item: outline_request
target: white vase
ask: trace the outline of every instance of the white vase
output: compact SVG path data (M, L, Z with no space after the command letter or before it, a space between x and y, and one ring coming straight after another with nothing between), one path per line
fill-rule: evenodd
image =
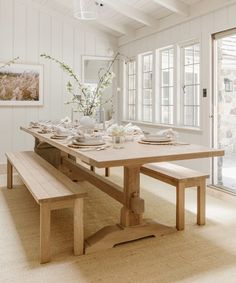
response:
M95 121L92 117L88 116L82 116L79 121L81 126L85 128L85 129L92 130L94 129L95 125Z

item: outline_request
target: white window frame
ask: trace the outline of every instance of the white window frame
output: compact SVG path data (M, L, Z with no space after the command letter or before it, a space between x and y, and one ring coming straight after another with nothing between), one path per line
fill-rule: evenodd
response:
M136 112L135 121L131 121L138 124L149 125L156 125L160 127L172 127L178 129L183 129L195 131L201 131L202 119L202 99L201 95L202 77L202 50L200 38L194 38L194 39L182 42L179 42L156 49L137 54L138 55L130 60L136 60L136 103L135 108ZM199 65L199 126L184 125L183 120L183 98L184 98L182 89L183 85L183 77L184 73L183 62L184 59L183 54L183 48L195 44L199 44L199 52L200 56ZM173 98L173 124L167 124L161 123L160 102L161 97L160 93L161 69L160 52L169 49L173 48L174 52L173 77L173 89L174 93ZM144 121L143 118L143 70L142 61L143 56L148 54L152 54L153 58L152 75L152 121ZM126 85L125 88L126 92L125 97L125 117L128 122L128 101L127 70L125 76L125 81Z
M140 56L139 57L139 69L138 67L139 74L138 78L139 82L140 82L138 86L140 91L139 94L139 100L141 103L139 110L141 110L141 115L139 115L139 120L141 120L141 122L148 123L153 123L153 113L154 109L153 104L154 83L155 68L154 63L154 53L153 51L149 51L138 55ZM144 120L144 102L143 104L144 98L144 88L143 83L144 73L151 73L152 75L152 81L151 88L147 88L145 89L150 89L152 94L152 102L150 106L152 112L151 117L151 121L148 121ZM151 55L152 57L152 70L147 72L143 72L143 60L144 56L149 56Z
M136 58L132 58L126 65L126 72L125 70L126 80L126 115L127 119L131 121L135 121L137 118L137 103L138 97L137 80L138 76L137 71L137 62ZM135 73L130 76L135 76L135 88L133 89L135 92L135 102L134 104L130 104L129 102L130 98L129 91L131 90L129 87L129 76L130 78L129 71L129 63L131 63L132 61L135 65ZM133 105L135 109L134 118L134 120L129 118L129 106L132 105Z
M176 124L175 121L175 113L177 109L175 102L175 95L176 85L175 80L176 60L175 62L176 54L176 50L174 46L175 45L171 45L163 48L161 48L157 50L156 51L158 55L156 59L158 68L156 68L156 77L158 77L158 82L157 93L159 94L157 99L156 116L156 122L161 124L163 125L167 125L172 126ZM162 89L164 88L162 85L162 71L164 70L162 67L162 53L169 50L172 49L173 51L173 64L172 68L170 68L168 63L168 68L165 69L169 71L171 69L173 70L173 86L171 86L173 90L173 105L162 105ZM173 114L173 123L167 122L169 123L166 123L162 122L162 107L165 106L172 106L173 111L172 116ZM170 88L170 86L169 86L165 88Z
M183 128L191 128L200 129L201 127L201 112L202 108L201 103L201 63L202 65L201 58L201 41L198 39L193 39L193 40L178 44L179 52L180 72L180 76L179 97L179 109L180 113L179 118L179 126ZM195 44L199 44L199 84L193 84L193 86L198 85L199 85L199 125L185 125L184 120L184 92L183 94L184 88L184 82L185 78L184 69L184 48ZM194 62L193 65L195 65Z

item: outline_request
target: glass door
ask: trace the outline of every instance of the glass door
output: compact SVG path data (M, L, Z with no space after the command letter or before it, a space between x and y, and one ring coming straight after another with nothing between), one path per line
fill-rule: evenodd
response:
M225 150L225 157L220 157L215 162L213 171L213 185L222 189L232 192L236 194L236 29L213 35L214 53L214 66L213 70L214 74L214 93L213 104L214 114L213 125L214 129L213 134L214 146Z

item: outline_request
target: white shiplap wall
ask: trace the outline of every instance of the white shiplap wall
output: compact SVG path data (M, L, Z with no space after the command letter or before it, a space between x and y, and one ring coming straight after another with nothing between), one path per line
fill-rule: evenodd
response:
M181 139L191 143L195 143L208 146L211 145L211 120L209 117L211 113L212 105L212 80L211 75L212 71L211 67L212 62L211 51L211 34L227 29L236 27L236 4L232 4L214 12L205 15L183 23L146 37L121 46L120 49L121 53L125 54L130 57L134 57L141 53L153 50L174 44L183 42L195 39L199 39L201 43L201 88L208 88L208 98L201 98L201 131L181 130L177 130L180 134ZM208 173L210 168L210 162L188 162L192 167L204 169ZM146 126L146 130L155 131L159 130L159 126L151 127ZM120 98L120 109L122 109L123 102ZM120 119L122 119L121 114L120 115Z
M31 149L33 144L33 139L18 129L22 125L27 125L30 121L44 119L58 119L70 113L69 107L64 105L66 98L65 83L67 78L57 65L44 60L39 55L45 52L65 61L72 66L81 76L81 56L86 55L107 56L111 50L117 50L117 41L114 37L95 29L90 28L83 24L77 23L72 19L67 18L52 11L47 10L25 0L0 0L0 62L6 61L16 56L20 56L20 63L44 64L44 107L0 107L0 163L5 162L4 153L10 150L24 150Z

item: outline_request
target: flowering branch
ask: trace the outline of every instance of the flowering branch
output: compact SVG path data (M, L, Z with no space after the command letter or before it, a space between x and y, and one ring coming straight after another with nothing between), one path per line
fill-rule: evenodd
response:
M59 60L49 55L45 54L41 54L40 56L46 59L51 60L59 65L62 69L64 71L72 78L77 86L77 91L69 80L66 85L67 90L72 96L72 100L66 103L68 104L72 103L76 103L80 112L81 111L86 115L90 116L93 115L96 109L101 103L101 96L104 90L110 86L115 75L111 70L112 66L117 59L120 53L118 53L111 62L108 68L102 76L101 74L103 69L100 69L98 74L99 78L99 81L94 91L91 87L87 86L81 82L80 78L78 77L70 66ZM101 104L103 105L112 100L112 98ZM79 89L79 94L76 93Z
M0 65L0 69L5 68L3 67L10 66L12 64L13 64L19 59L19 55L18 57L16 57L10 60L1 66Z

